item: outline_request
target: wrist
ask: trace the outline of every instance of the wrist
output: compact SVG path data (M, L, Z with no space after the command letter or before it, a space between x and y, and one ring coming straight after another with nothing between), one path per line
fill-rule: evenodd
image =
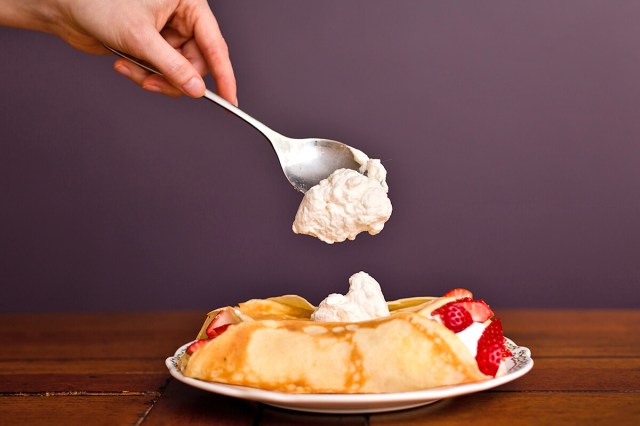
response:
M54 30L58 24L60 19L63 0L0 0L0 25L39 31L48 32L55 32Z

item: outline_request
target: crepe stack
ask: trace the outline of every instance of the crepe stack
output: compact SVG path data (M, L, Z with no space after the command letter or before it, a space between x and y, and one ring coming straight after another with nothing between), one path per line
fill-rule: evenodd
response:
M434 310L457 299L451 297L431 298L414 298L388 302L390 317L356 323L314 322L309 319L316 308L300 296L283 296L274 298L250 300L237 306L218 309L209 313L196 341L181 360L180 365L184 375L202 380L291 393L382 393L410 391L485 380L491 377L481 372L475 358L457 335L430 316ZM214 327L225 316L225 321Z

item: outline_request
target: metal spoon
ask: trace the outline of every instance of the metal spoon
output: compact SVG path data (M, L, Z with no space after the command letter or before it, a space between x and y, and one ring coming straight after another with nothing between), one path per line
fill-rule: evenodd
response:
M314 138L296 139L286 137L276 132L216 94L207 89L204 97L231 112L249 123L268 139L277 155L284 173L286 177L295 189L303 193L320 182L336 170L343 168L357 170L362 166L355 157L362 152L343 143L331 140ZM107 49L118 55L155 74L162 75L159 71L149 64L139 59L105 45Z

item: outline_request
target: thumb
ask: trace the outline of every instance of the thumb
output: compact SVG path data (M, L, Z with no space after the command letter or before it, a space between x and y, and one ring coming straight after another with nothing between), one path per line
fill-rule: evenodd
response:
M185 94L191 97L200 97L204 95L206 87L203 78L189 61L178 51L174 48L154 29L151 33L150 38L147 45L140 49L145 53L145 60L154 65L162 74L166 80Z

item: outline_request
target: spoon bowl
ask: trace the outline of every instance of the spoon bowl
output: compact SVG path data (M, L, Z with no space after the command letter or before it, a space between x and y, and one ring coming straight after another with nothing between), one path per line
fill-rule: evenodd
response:
M362 165L357 159L363 158L362 152L338 141L316 138L296 139L283 136L249 115L213 92L207 89L203 97L236 115L257 129L271 144L278 158L285 176L295 189L303 193L339 169L352 169L358 171ZM159 71L149 64L125 53L105 45L107 49L119 56L128 60L152 73L162 75Z
M279 160L282 169L287 179L295 189L303 193L339 169L352 169L358 171L362 165L357 159L363 156L362 152L343 143L334 140L315 138L295 139L284 136L265 125L211 91L206 89L204 98L213 102L238 116L258 130L271 144Z

